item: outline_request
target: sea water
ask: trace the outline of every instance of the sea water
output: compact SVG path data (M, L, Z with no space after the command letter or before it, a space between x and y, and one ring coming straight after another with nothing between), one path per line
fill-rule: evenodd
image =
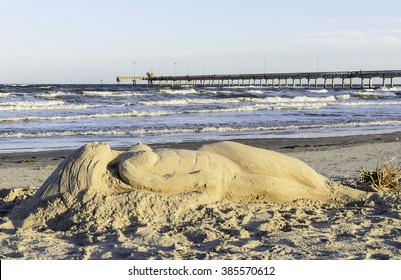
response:
M368 89L359 89L291 87L262 87L256 86L234 87L155 87L124 85L0 85L0 153L20 151L35 151L59 149L74 149L90 141L100 141L109 143L114 147L132 145L138 143L156 143L253 138L320 137L401 131L401 87Z

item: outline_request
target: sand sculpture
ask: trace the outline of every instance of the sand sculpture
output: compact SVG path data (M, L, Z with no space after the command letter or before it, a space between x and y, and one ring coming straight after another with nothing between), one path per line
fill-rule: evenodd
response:
M173 195L185 193L206 193L217 201L224 200L235 202L286 202L301 199L307 199L326 202L333 201L345 202L362 200L367 196L364 192L339 185L328 184L328 179L315 171L305 163L294 158L275 152L248 146L233 142L221 142L202 146L199 150L165 149L158 149L152 150L148 145L139 144L124 152L112 150L108 144L93 142L80 148L63 161L48 179L44 183L32 199L32 204L60 195L67 194L78 197L84 193L113 193L139 191Z

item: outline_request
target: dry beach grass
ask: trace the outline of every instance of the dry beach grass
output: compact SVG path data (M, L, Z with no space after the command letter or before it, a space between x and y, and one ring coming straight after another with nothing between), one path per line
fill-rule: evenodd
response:
M359 179L358 183L369 186L376 191L383 192L394 192L396 193L400 191L401 181L401 168L394 165L395 158L394 158L381 165L378 164L375 170L368 170L364 167L359 168Z

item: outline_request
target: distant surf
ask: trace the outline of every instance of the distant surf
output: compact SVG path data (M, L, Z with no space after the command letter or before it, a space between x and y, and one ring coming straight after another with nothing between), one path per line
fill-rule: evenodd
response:
M172 88L166 87L152 87L124 85L0 85L0 152L11 152L17 150L40 150L65 148L73 149L89 141L106 141L115 146L123 146L138 142L150 143L213 140L227 140L237 138L285 137L322 137L328 135L332 136L399 131L401 127L401 87L369 89L364 90L358 89L291 87L193 87Z

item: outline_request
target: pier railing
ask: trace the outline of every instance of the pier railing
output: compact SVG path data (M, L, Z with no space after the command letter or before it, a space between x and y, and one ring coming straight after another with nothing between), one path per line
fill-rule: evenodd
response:
M333 88L335 84L335 79L339 79L343 88L346 86L346 80L351 88L355 85L353 79L360 79L360 88L368 87L373 88L373 78L379 78L383 87L387 85L387 81L389 78L389 86L394 87L394 78L401 78L401 70L388 70L366 71L359 71L318 72L284 73L271 73L249 74L229 74L207 75L151 76L153 77L139 76L118 76L116 80L118 83L122 81L132 81L134 85L139 81L147 81L149 86L156 85L166 85L179 86L183 85L192 86L242 86L246 85L277 86L318 86L321 79L325 88L330 84ZM367 85L364 83L368 81Z

